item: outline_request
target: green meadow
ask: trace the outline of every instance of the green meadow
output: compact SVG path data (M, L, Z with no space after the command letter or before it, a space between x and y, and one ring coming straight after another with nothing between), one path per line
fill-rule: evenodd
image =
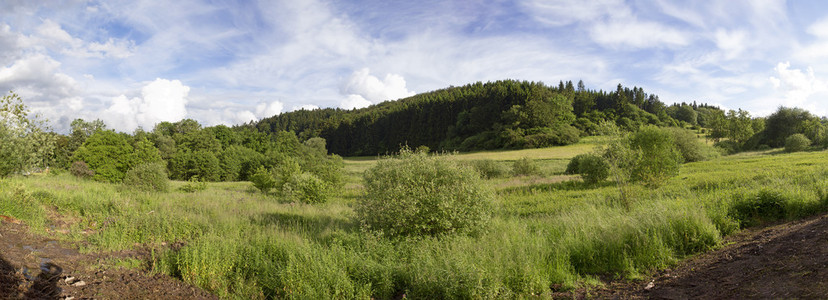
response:
M540 149L469 153L445 156L462 162L490 160L506 169L523 157L533 159L542 173L529 176L506 175L485 180L497 193L487 228L479 234L389 239L366 230L355 220L354 203L363 193L361 174L376 163L377 157L345 158L345 192L322 204L290 203L261 193L248 182L208 183L206 190L188 193L177 190L187 182L173 182L171 192L141 192L118 185L79 179L68 174L6 178L0 181L0 214L23 220L36 232L79 243L82 251L102 252L144 247L153 248L151 257L140 267L177 277L225 298L253 299L262 298L332 299L343 298L507 298L550 297L553 291L600 285L599 277L635 278L693 255L720 247L724 237L746 227L779 220L792 220L828 211L828 155L825 151L788 153L777 150L750 152L681 165L680 173L658 189L610 181L589 186L575 176L562 174L570 158L591 151L602 139L594 136L573 145Z

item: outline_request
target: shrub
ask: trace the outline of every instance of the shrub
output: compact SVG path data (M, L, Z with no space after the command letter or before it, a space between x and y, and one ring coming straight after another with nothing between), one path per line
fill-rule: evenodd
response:
M513 165L512 172L514 176L519 176L541 175L541 171L537 164L534 160L527 157L523 157L523 158L516 160Z
M714 147L721 149L721 151L728 155L730 155L738 153L741 151L741 145L735 141L729 140L723 140L725 141L721 141L714 144Z
M581 158L578 164L578 173L586 183L594 184L604 180L609 176L609 171L610 167L604 158L595 155L587 154Z
M207 186L207 183L199 179L198 176L194 176L189 179L187 183L178 189L184 192L191 193L206 190Z
M317 203L323 203L327 201L328 197L328 184L327 184L316 176L308 172L304 172L298 175L290 177L289 181L284 184L281 191L284 197L304 203L308 203L312 204Z
M256 170L254 174L249 178L253 185L263 193L266 194L276 186L277 182L268 170L262 166L259 166Z
M590 154L579 154L572 158L568 164L564 173L572 175L573 174L578 174L579 172L579 168L581 161L585 159Z
M737 194L733 205L731 209L731 215L738 220L743 228L758 225L764 222L780 220L786 216L786 211L785 209L788 199L779 191L764 189L754 196L748 196Z
M476 160L469 163L480 175L483 178L489 179L494 178L501 177L508 173L506 168L495 161L490 159L484 159L480 160Z
M785 152L797 152L806 150L811 144L811 142L804 134L798 133L799 134L794 134L788 137L785 141Z
M381 160L364 174L365 193L358 201L355 208L358 219L369 229L391 237L401 236L440 235L454 233L466 234L480 232L489 218L487 213L494 196L493 192L485 186L477 173L469 167L460 165L443 157L437 157L403 151L399 157Z
M636 152L632 169L630 171L630 180L637 182L642 182L645 186L654 187L658 186L669 178L678 174L680 164L683 159L680 152L676 148L672 135L653 126L648 126L631 135L629 141L630 148Z
M719 155L719 153L712 147L699 141L696 136L692 131L680 128L671 128L673 127L661 129L666 131L672 135L676 147L683 157L684 162L692 162L708 160Z
M169 190L169 181L165 166L158 162L154 163L147 163L141 164L129 170L126 174L123 183L128 186L141 190L150 191L156 191L165 192Z
M75 176L81 178L90 178L94 175L94 171L90 169L88 165L85 162L81 161L75 161L70 167L70 173Z

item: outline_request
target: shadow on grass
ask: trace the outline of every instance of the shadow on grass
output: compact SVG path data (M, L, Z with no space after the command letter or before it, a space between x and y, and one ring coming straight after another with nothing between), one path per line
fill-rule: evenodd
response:
M359 224L352 220L341 218L335 218L325 215L307 215L279 212L269 212L260 214L251 218L252 223L262 226L275 226L283 229L287 231L304 233L308 233L318 237L324 232L328 231L341 230L347 232L351 232L359 229Z
M589 184L579 180L568 180L570 181L565 181L553 183L533 184L504 189L503 191L509 193L528 193L539 192L562 191L581 191L601 188L606 187L612 187L616 186L616 182L605 181L594 184Z

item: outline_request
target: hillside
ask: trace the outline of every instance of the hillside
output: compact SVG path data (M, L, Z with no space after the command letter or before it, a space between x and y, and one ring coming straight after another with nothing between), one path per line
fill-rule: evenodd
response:
M677 126L683 121L695 126L698 107L688 105L668 107L655 95L645 93L641 87L625 88L619 84L617 90L612 92L589 90L580 81L576 88L571 81L552 87L539 82L504 80L448 88L421 94L396 101L388 101L362 109L346 110L328 108L309 111L303 110L286 113L264 119L254 125L262 132L294 131L301 139L319 136L326 139L329 151L344 156L373 155L396 151L401 145L426 146L433 150L480 150L534 148L576 143L580 137L598 133L607 120L623 129L632 130L643 125ZM690 107L690 116L683 112L680 107Z

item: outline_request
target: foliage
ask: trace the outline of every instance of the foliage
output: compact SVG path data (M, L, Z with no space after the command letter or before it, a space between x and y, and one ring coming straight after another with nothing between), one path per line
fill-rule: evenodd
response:
M269 193L276 185L276 181L268 170L262 166L259 166L254 173L249 179L255 187L265 194Z
M470 166L478 172L482 178L489 179L495 178L502 177L508 174L508 170L502 165L491 159L481 159L469 162Z
M805 110L798 108L779 107L776 112L767 117L765 128L762 134L761 144L765 144L776 148L785 146L785 142L788 137L797 133L804 133L809 120L815 120L817 118Z
M27 172L34 167L40 167L44 168L49 165L54 157L55 145L55 136L47 133L46 120L37 115L31 115L29 110L18 95L11 92L0 99L0 178L17 173Z
M539 167L537 163L532 159L528 157L524 157L513 162L512 169L512 174L515 176L525 176L542 175L542 172Z
M88 164L91 169L95 172L93 178L99 181L116 182L122 182L126 172L134 166L138 160L133 147L130 145L126 136L112 131L97 131L87 139L84 143L74 154L73 161L82 161Z
M169 163L170 174L173 179L182 180L187 180L193 177L197 177L206 181L218 181L222 173L220 162L213 152L206 150L201 150L191 151L185 148L180 148L174 157Z
M180 187L179 186L179 190L188 193L193 193L206 190L207 188L207 183L203 181L202 181L196 176L192 176L186 183Z
M669 178L678 174L679 166L682 161L682 157L675 145L674 138L670 133L663 131L656 127L651 126L643 128L637 132L632 134L629 139L629 146L634 152L633 165L630 171L630 179L635 182L642 182L645 186L656 187L660 185Z
M804 134L798 133L790 136L786 139L785 144L785 152L797 152L806 150L811 145L811 141Z
M72 164L69 170L71 174L77 177L82 178L91 178L95 173L94 171L90 169L88 165L85 162L81 161L77 161L73 163Z
M312 204L323 203L327 201L329 197L329 185L325 182L313 174L308 172L303 172L303 173L289 177L287 182L283 183L281 191L283 196L289 199L295 200L299 202Z
M129 170L125 175L123 182L126 185L140 190L149 191L167 192L169 189L169 180L166 172L166 168L161 162L146 162L138 165Z
M566 172L569 174L580 174L585 183L594 184L602 181L608 178L610 174L610 166L603 157L593 154L580 154L572 159L568 165Z
M365 194L358 200L355 209L359 221L373 231L393 237L406 236L430 236L456 233L463 234L480 232L488 220L488 209L494 196L485 186L475 171L439 156L430 156L420 153L404 152L399 157L383 159L375 166L364 173Z
M700 141L692 131L680 128L662 128L667 132L671 134L676 147L681 154L684 162L693 162L702 161L717 157L719 154L714 148Z

